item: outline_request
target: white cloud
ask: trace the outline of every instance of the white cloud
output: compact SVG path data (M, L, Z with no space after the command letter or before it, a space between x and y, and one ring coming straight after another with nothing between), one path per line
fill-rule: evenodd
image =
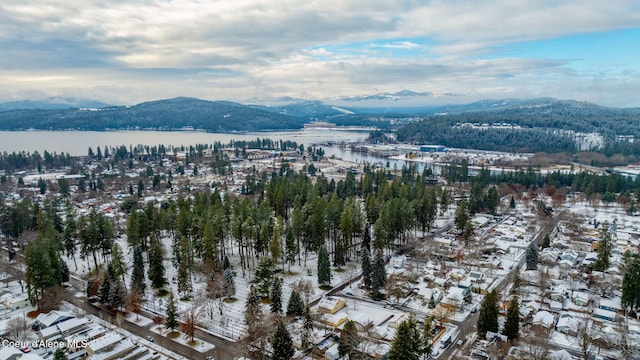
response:
M3 0L0 6L0 87L12 90L10 97L19 96L18 90L38 89L52 95L74 92L103 96L105 101L130 102L181 95L239 100L266 95L299 97L303 94L319 98L409 88L420 91L453 92L481 97L520 93L539 93L546 96L582 98L580 90L595 98L593 75L568 73L567 63L542 59L480 59L498 46L524 41L550 39L567 35L633 27L640 23L640 6L633 0L619 0L615 5L593 0L492 1L344 0L307 1L295 0L177 0L171 1L149 0L106 1L102 0ZM602 101L610 101L613 93L634 102L627 91L638 79L638 69L631 67L627 73L605 74L600 83L611 81ZM423 49L422 43L429 44L426 52L404 59L370 48L371 44L389 51ZM344 47L344 51L334 51L334 47ZM9 97L4 90L0 96Z

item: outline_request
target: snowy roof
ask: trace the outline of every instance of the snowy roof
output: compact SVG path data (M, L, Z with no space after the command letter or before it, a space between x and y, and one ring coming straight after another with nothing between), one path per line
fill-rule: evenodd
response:
M604 299L600 300L600 307L601 309L612 310L616 310L620 311L623 309L621 305L621 299L618 297L616 297L612 299Z
M327 296L322 298L318 304L318 308L322 311L328 312L330 313L334 313L342 308L346 306L346 304L341 300L335 297Z
M56 326L60 329L60 332L64 333L68 331L78 327L82 327L88 323L88 319L86 318L74 318L60 323Z
M616 316L616 313L612 311L605 310L600 308L594 308L593 313L594 316L600 318L610 320L614 320Z
M563 313L560 317L558 321L556 326L557 326L558 331L563 332L569 331L572 332L576 332L578 328L578 323L576 319L571 315L567 313Z
M6 346L0 348L0 359L9 359L32 360L42 360L43 358L33 352L28 353L24 353L16 347Z
M555 320L554 315L547 311L541 311L537 313L536 313L533 319L532 323L535 324L543 326L547 328L549 328L554 325Z
M550 351L550 356L548 357L552 360L573 360L573 356L570 353L563 349L555 351Z
M91 341L87 344L87 348L91 350L91 352L96 353L100 352L108 347L116 344L121 341L121 337L117 334L112 332L101 337Z
M107 351L97 354L92 355L91 358L93 360L100 360L107 359L122 358L122 354L123 355L133 350L137 347L132 341L131 339L127 338L115 343L116 345L111 350Z
M53 310L46 314L40 314L36 317L35 321L41 324L45 327L48 327L56 324L70 319L74 317L73 313Z

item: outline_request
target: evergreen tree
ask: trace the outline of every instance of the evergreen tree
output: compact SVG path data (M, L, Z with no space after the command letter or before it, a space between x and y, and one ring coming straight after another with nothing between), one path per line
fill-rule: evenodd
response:
M371 288L371 280L372 268L370 256L369 249L363 246L362 250L362 254L361 258L362 262L362 267L363 281L366 288L369 289Z
M68 358L65 352L62 348L57 348L54 353L53 356L53 360L67 360Z
M513 195L512 195L510 199L509 207L512 209L515 209L516 207L515 199Z
M108 301L109 305L112 309L119 310L124 306L127 297L126 290L124 283L118 279L116 279L111 282L111 285L109 290Z
M500 204L500 201L495 185L488 190L487 195L487 209L491 214L495 214L497 209Z
M627 266L623 277L622 286L622 294L621 299L624 306L633 310L640 308L640 259L633 258L626 261L631 261Z
M367 223L364 228L363 233L364 231L362 242L362 246L367 249L370 255L371 246L371 242L370 225Z
M177 306L174 297L173 292L170 292L169 297L167 301L166 314L165 322L165 326L173 332L179 325L179 320Z
M422 353L423 343L416 319L412 313L408 319L403 321L398 327L387 358L390 360L419 360Z
M519 319L519 305L517 297L513 296L509 303L507 310L507 316L506 321L504 326L503 335L507 336L508 340L512 341L513 340L519 337L519 326L520 328Z
M499 329L498 317L499 315L498 295L494 288L490 293L486 295L481 305L477 322L478 336L484 339L488 331L497 333Z
M151 283L152 288L156 289L160 289L164 287L167 283L165 276L165 269L163 263L163 251L161 243L157 239L151 243L149 251L149 265L148 276Z
M356 352L361 339L358 333L355 322L349 319L344 325L343 329L341 332L340 337L338 341L338 347L339 355L342 357L348 356L349 359L352 359Z
M113 268L114 273L114 277L121 277L123 282L125 280L124 278L127 268L122 251L120 247L117 243L114 243L111 248L111 264Z
M458 204L455 214L455 218L454 222L456 227L459 232L463 232L465 226L470 219L468 211L468 205L467 201L463 199Z
M109 304L109 296L111 292L111 281L109 278L105 278L102 282L100 287L99 294L99 299L102 304Z
M433 293L432 293L428 304L428 308L430 309L434 309L436 308L436 304L435 299Z
M65 261L64 262L61 258L59 261L61 265L62 269L61 276L61 282L68 282L70 277L70 272L68 266Z
M272 284L270 298L271 296L271 313L278 314L282 313L282 280L279 278L275 278Z
M526 260L526 266L527 270L533 270L537 269L538 255L538 253L535 245L533 242L527 247L525 262Z
M245 321L248 327L260 323L262 315L261 304L261 300L257 290L254 285L251 285L249 294L245 305L244 314Z
M136 246L133 250L133 264L131 278L131 289L136 291L141 294L143 294L146 288L145 275L144 277L145 272L142 252L140 247Z
M178 293L185 295L189 293L192 289L192 285L190 275L186 265L185 266L186 261L180 263L178 267L177 280Z
M305 305L304 311L302 317L303 315L303 323L302 346L303 349L307 349L311 344L311 335L313 331L313 321L310 310L308 305Z
M254 274L254 279L251 281L257 286L256 290L258 291L261 296L268 296L273 279L275 270L274 268L275 266L274 261L268 257L264 257L258 266Z
M543 240L541 246L542 249L549 248L550 246L550 238L549 234L545 234L545 237L544 235Z
M433 349L432 341L434 336L433 327L433 323L434 319L433 316L427 316L424 321L422 332L421 340L422 344L422 348L421 350L425 358L429 359L432 355Z
M271 343L273 351L271 359L274 360L287 360L292 359L295 352L292 339L283 321L279 320L277 326L275 333L272 338Z
M594 269L602 272L606 271L610 266L610 259L612 251L613 245L610 232L608 226L604 226L599 229L599 238L597 252L597 258L594 264Z
M291 264L295 264L295 257L299 252L294 234L293 229L289 228L286 233L286 244L285 242L286 259L289 268L289 272L291 271L290 268Z
M373 293L374 298L380 298L381 296L380 290L386 285L387 278L386 271L384 256L382 251L379 247L375 251L374 261L372 265L371 278L371 286Z
M328 285L331 280L331 275L329 254L328 253L326 247L322 246L320 249L318 257L318 281L320 285Z
M230 299L234 297L236 292L235 284L233 276L233 271L229 268L228 268L224 270L224 277L225 281L223 290L225 298Z
M25 247L24 253L25 271L25 278L29 300L34 305L39 305L43 291L47 288L61 283L62 271L62 267L58 253L57 246L51 239L39 234L37 239L28 243Z
M468 287L464 289L463 294L463 299L466 304L470 304L472 301L473 297L472 296L471 289L472 288Z
M292 317L299 317L303 315L305 309L305 305L303 300L299 292L292 290L287 306L286 315Z
M519 272L519 268L517 268L514 270L513 279L513 285L511 291L512 294L517 294L519 291L520 286L522 281Z

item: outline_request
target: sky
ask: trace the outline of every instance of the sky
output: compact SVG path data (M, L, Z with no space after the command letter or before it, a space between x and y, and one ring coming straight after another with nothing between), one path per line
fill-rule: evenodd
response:
M435 0L1 0L0 5L0 102L28 99L38 100L50 97L72 97L121 105L179 96L268 104L284 97L336 101L344 97L391 93L407 89L424 94L413 100L426 104L467 103L483 99L549 97L587 101L614 107L640 107L640 2L636 0Z

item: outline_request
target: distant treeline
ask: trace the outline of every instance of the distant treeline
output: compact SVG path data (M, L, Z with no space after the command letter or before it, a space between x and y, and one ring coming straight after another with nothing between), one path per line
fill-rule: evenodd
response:
M639 156L640 152L640 142L617 141L617 135L633 135L636 139L640 139L640 112L636 109L613 109L595 106L577 106L559 102L549 106L517 108L498 111L479 112L448 115L431 116L419 122L406 125L397 131L398 141L436 144L458 148L470 148L494 151L517 152L567 152L574 153L579 151L573 136L569 131L585 133L598 132L604 137L605 144L601 149L595 150L608 156L616 154ZM471 127L458 126L465 123L478 124L506 124L517 125L521 128L495 128L479 129Z
M305 146L294 141L282 140L274 140L267 138L256 138L255 140L231 141L225 144L218 141L208 144L199 144L188 146L157 145L153 146L145 145L128 146L122 145L115 147L104 146L88 147L87 156L91 159L99 161L109 158L113 166L119 161L127 160L152 161L175 155L179 152L186 153L186 160L203 157L205 150L209 150L214 154L219 153L224 149L236 149L236 156L243 156L247 149L253 149L283 151L303 151ZM8 174L19 171L36 169L40 173L44 168L51 169L73 166L72 157L67 153L50 153L46 149L42 155L37 151L32 153L23 151L22 152L0 153L0 170Z
M236 103L218 101L214 102L188 98L177 98L139 104L135 106L106 108L98 110L68 109L49 109L0 111L0 130L23 130L27 129L58 130L72 129L98 131L113 129L148 129L171 130L188 127L213 132L252 131L292 129L300 129L304 123L298 118Z

